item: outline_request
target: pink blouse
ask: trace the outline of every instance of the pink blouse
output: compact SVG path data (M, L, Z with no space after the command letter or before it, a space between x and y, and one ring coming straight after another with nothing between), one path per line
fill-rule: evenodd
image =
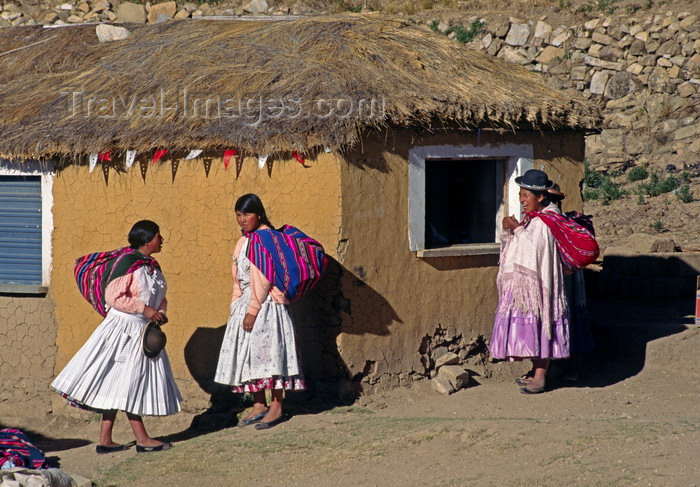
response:
M121 311L128 313L143 313L145 309L146 304L138 298L140 290L138 284L137 279L134 279L134 273L130 273L113 280L108 284L105 293L105 301L107 305ZM167 312L167 298L164 297L160 307L159 311L163 313Z

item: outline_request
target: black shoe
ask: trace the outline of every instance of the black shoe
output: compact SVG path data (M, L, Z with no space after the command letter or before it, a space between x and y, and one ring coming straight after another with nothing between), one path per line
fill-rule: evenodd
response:
M113 446L107 446L98 444L96 447L96 454L105 454L117 452L127 450L131 445L126 444L122 444Z
M238 427L242 427L258 423L262 420L267 413L268 413L269 409L265 411L254 416L250 418L241 420L237 425Z
M255 430L260 430L269 429L279 424L288 419L285 414L282 414L281 416L276 419L269 422L260 422L255 425Z
M145 446L137 445L136 450L138 453L155 452L163 451L172 448L172 444L168 442L165 442L160 445L156 446Z
M537 394L544 393L545 391L545 386L542 386L542 387L534 389L530 389L527 387L522 387L520 388L520 392L524 394Z

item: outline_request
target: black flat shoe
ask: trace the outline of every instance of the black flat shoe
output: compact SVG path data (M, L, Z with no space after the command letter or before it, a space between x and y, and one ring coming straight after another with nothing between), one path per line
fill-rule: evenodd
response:
M240 421L237 425L238 427L242 427L258 423L263 419L268 412L270 410L265 411L247 419L244 419Z
M279 424L288 419L283 413L279 418L276 419L269 422L260 422L255 425L255 429L258 430L262 430L269 429Z
M137 445L135 450L139 453L156 452L167 450L172 448L172 444L168 442L165 442L160 445L156 446L145 446Z
M113 446L98 445L96 447L96 454L105 454L117 452L127 450L131 445L126 444L122 444Z
M537 394L544 393L545 391L545 385L541 387L536 389L530 389L526 387L524 387L520 388L520 392L524 394Z

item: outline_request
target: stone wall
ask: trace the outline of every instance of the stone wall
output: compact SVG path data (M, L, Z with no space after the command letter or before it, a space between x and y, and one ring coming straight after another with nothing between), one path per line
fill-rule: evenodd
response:
M616 297L652 299L675 298L691 296L695 293L697 279L700 274L700 253L652 253L638 254L626 248L617 248L606 251L604 268L600 272L586 271L587 287L594 292L610 297Z
M591 166L602 169L648 163L665 169L670 163L680 170L687 166L695 170L700 159L700 2L694 12L668 12L662 15L598 17L572 25L550 25L546 20L486 19L485 29L470 45L491 55L541 73L551 86L561 90L575 91L601 107L604 117L602 134L587 138L586 157Z

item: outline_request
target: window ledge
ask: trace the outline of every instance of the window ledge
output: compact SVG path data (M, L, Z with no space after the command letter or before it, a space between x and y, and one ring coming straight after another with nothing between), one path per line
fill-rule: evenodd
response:
M0 284L0 294L25 295L46 295L48 292L48 287L39 285L26 285L4 284Z
M481 244L460 244L447 247L432 249L425 249L416 251L416 256L420 258L427 258L450 257L460 256L481 255L498 255L500 252L500 244L496 243L485 243Z

